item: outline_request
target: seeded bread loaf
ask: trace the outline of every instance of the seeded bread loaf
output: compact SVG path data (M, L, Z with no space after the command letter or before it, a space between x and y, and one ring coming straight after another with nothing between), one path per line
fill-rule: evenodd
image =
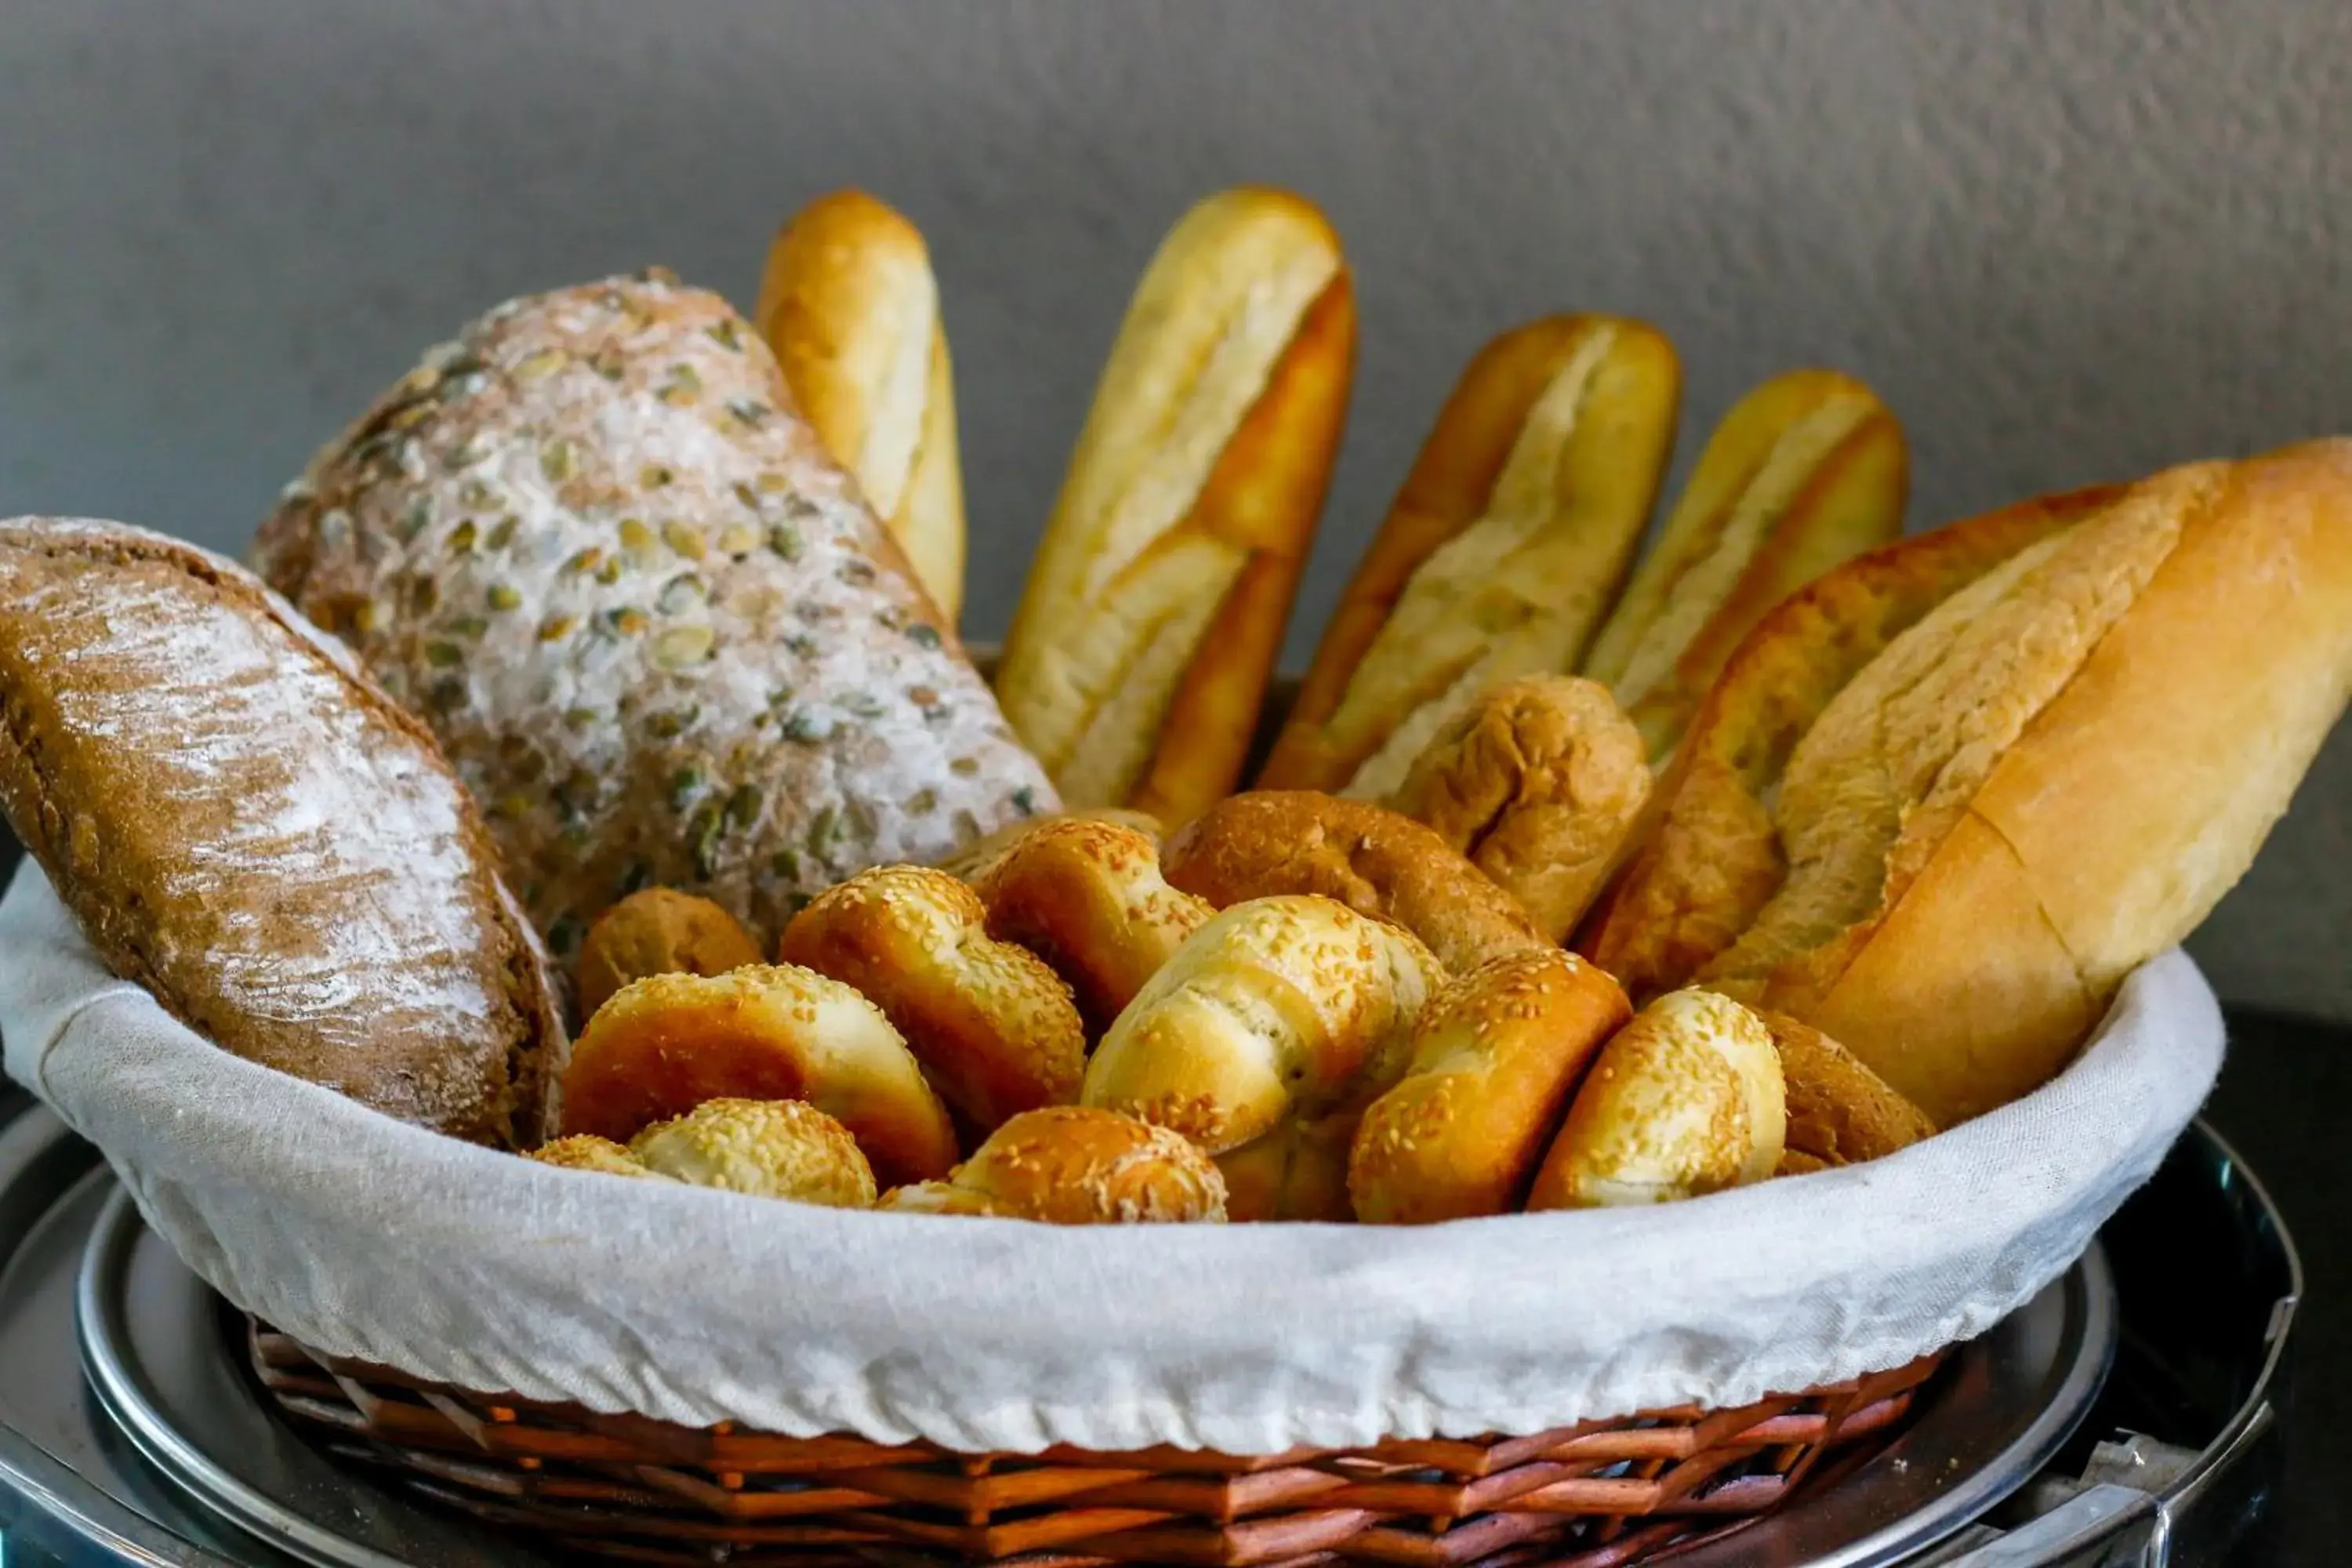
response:
M473 1142L534 1144L541 1137L546 1085L565 1054L557 994L537 939L499 879L480 816L423 729L282 601L237 566L163 537L110 523L19 518L0 528L0 806L102 958L198 1034L237 1056L332 1089L381 1111Z
M567 957L585 922L639 885L662 884L708 896L770 940L808 896L870 864L938 858L1018 816L1058 805L1041 768L1013 740L986 688L908 574L897 549L795 412L771 351L719 297L650 274L569 289L502 305L426 357L292 487L256 545L262 573L315 621L348 641L394 695L425 716L484 805L526 907Z

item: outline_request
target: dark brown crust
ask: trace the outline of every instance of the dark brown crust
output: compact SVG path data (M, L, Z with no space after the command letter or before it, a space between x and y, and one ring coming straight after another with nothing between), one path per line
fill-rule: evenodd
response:
M27 591L68 571L83 595L180 594L284 634L283 669L306 662L332 673L367 731L371 754L404 752L447 782L467 878L446 890L493 934L482 950L465 954L410 954L418 984L438 958L435 984L457 977L483 993L463 1036L399 1027L400 958L348 975L352 994L328 1016L272 1018L243 1006L229 966L261 956L214 942L213 933L264 922L290 952L331 941L338 901L375 901L376 889L299 881L299 868L275 863L238 875L215 837L231 823L202 821L240 782L268 774L268 758L331 743L328 731L257 726L238 734L250 749L215 763L234 778L206 799L193 790L178 799L153 788L162 769L138 767L142 752L184 737L122 735L97 746L59 721L58 702L100 691L88 665L42 656L29 627L0 640L0 806L100 956L115 973L143 986L176 1018L231 1053L329 1087L384 1112L472 1141L511 1146L538 1141L546 1085L565 1054L560 1000L541 950L498 877L494 852L478 814L425 731L256 581L205 552L159 536L102 525L28 519L0 524L0 577L11 586L1 618L26 612ZM154 670L179 685L202 681L205 650L173 645L173 668ZM98 637L70 652L125 654L110 620Z
M1869 1162L1935 1135L1934 1121L1836 1042L1820 1031L1779 1013L1758 1011L1772 1035L1780 1059L1786 1096L1786 1152L1808 1157L1823 1168Z
M1255 791L1226 798L1168 841L1160 855L1169 884L1223 909L1245 900L1278 895L1316 894L1413 931L1452 973L1460 973L1501 952L1551 946L1517 900L1456 853L1430 827L1375 805L1305 791Z

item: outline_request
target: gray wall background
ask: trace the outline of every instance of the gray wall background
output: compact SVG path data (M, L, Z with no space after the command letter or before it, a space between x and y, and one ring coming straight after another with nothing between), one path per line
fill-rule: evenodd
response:
M1289 646L1300 661L1454 375L1487 335L1538 312L1590 308L1646 316L1681 345L1688 375L1683 460L1742 387L1798 362L1832 363L1876 384L1913 432L1919 526L2038 491L2351 427L2352 6L2340 0L2026 4L2005 0L1595 0L1554 4L1001 4L236 0L169 8L132 0L14 0L0 8L0 509L113 515L237 551L285 478L422 346L500 298L660 260L748 305L775 223L819 191L855 183L900 205L932 238L955 352L974 551L970 631L1001 632L1129 287L1164 226L1198 195L1245 179L1294 185L1330 212L1357 265L1365 338L1349 438ZM2227 996L2352 1018L2352 727L2347 727L2254 871L2196 944Z

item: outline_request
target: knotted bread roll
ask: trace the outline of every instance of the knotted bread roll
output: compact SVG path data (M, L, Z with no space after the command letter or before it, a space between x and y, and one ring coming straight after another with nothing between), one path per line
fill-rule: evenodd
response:
M874 1206L877 1188L871 1168L848 1131L839 1121L803 1100L709 1100L683 1116L644 1129L631 1141L628 1152L652 1173L697 1185L827 1206L862 1208Z
M904 1212L1013 1218L1061 1225L1219 1222L1225 1218L1225 1184L1215 1165L1183 1135L1118 1112L1084 1106L1052 1106L1021 1113L1004 1123L948 1179L895 1189L879 1206Z
M676 974L640 979L615 994L583 1030L564 1079L564 1131L625 1141L651 1124L683 1115L711 1100L805 1100L846 1127L881 1181L896 1184L944 1175L959 1152L951 1121L899 1034L874 1004L849 986L803 968L759 965L709 977Z
M1020 839L973 882L974 890L986 907L989 935L1021 945L1043 958L1072 988L1089 1038L1097 1038L1170 956L1214 912L1207 901L1171 887L1163 879L1154 839L1140 831L1113 823L1073 818L1047 824Z
M1406 1065L1413 1024L1444 971L1411 933L1318 896L1258 899L1224 910L1192 935L1118 1018L1087 1068L1082 1103L1127 1112L1183 1134L1216 1158L1229 1185L1228 1211L1234 1219L1344 1219L1349 1217L1344 1178L1348 1142L1365 1107L1394 1083Z
M1575 1087L1596 1052L1632 1014L1623 994L1607 974L1573 954L1555 949L1504 954L1450 982L1428 1005L1416 1028L1404 1077L1368 1109L1353 1139L1347 1182L1356 1217L1368 1223L1415 1224L1508 1212L1524 1191Z
M1531 1188L1528 1210L1625 1205L1675 1201L1773 1176L1785 1147L1786 1107L1780 1060L1769 1028L1755 1014L1721 994L1686 988L1654 1002L1605 1045L1579 1091Z
M1067 985L1037 955L985 933L986 910L970 886L933 867L893 866L871 869L822 894L791 921L780 945L781 959L842 981L873 1000L903 1037L939 1094L979 1138L1020 1111L1075 1100L1084 1068L1087 1036Z

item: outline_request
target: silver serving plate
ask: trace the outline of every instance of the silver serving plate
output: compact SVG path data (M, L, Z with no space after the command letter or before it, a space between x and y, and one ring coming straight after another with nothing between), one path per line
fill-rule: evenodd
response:
M144 1226L93 1152L50 1117L0 1087L0 1526L12 1568L21 1562L207 1568L228 1563L523 1568L545 1562L505 1537L420 1502L377 1477L323 1458L266 1405L243 1363L236 1323L222 1305ZM2275 1247L2240 1248L2248 1257L2278 1255L2291 1285L2272 1321L2259 1375L2222 1438L2200 1450L2139 1437L2094 1449L2087 1471L2070 1440L2095 1406L2129 1331L2118 1310L2117 1274L2128 1304L2132 1271L2096 1248L2021 1312L1954 1355L1920 1415L1895 1443L1838 1482L1735 1535L1675 1560L1695 1568L1760 1563L1863 1568L1882 1564L2140 1563L2221 1560L2172 1555L2190 1519L2219 1517L2218 1501L2269 1429L2267 1395L2301 1274L2264 1196L2201 1124L2166 1169L2175 1182L2201 1192L2224 1173L2223 1193ZM2184 1212L2176 1195L2165 1210L2168 1227Z

